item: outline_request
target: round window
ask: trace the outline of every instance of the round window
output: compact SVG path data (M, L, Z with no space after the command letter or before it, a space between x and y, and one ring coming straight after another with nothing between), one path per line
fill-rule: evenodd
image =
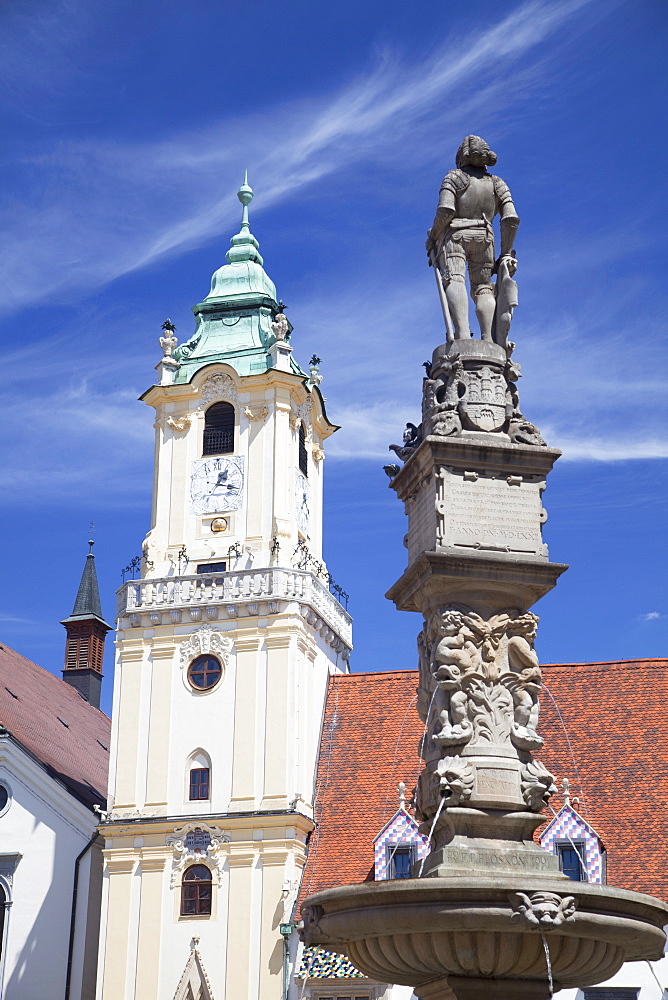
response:
M193 687L199 690L207 690L215 686L222 676L222 666L219 660L215 657L211 655L201 655L192 661L188 669L188 680Z
M5 810L9 799L9 794L8 790L4 785L0 784L0 813Z

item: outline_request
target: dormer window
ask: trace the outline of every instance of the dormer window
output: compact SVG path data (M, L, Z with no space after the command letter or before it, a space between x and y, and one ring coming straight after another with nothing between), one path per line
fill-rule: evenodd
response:
M306 444L306 431L303 423L300 423L299 428L299 451L298 462L300 471L302 472L304 476L308 476L308 456Z
M218 402L209 407L205 414L205 423L203 439L203 456L233 453L234 447L235 411L233 406L227 402Z
M570 843L556 841L556 847L561 871L570 879L576 881L587 881L587 877L583 862L584 862L586 847L584 841Z

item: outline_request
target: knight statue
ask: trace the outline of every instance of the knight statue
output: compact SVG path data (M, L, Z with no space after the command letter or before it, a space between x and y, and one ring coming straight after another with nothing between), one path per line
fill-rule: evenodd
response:
M469 323L465 273L468 266L471 296L474 302L482 340L505 344L513 308L516 303L516 288L512 279L516 264L513 245L519 221L509 188L500 177L488 173L487 168L495 165L498 158L481 137L470 135L465 138L456 154L456 169L449 171L442 182L436 215L426 243L430 264L438 268L445 291L444 311L449 315L455 340L472 337ZM494 232L492 221L496 215L500 215L500 256L495 260ZM497 295L504 299L496 324ZM496 287L490 279L496 272L499 276Z

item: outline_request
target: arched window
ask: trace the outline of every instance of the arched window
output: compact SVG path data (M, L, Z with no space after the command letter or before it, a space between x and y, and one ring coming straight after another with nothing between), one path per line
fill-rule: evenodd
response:
M299 468L304 475L308 477L308 455L306 445L306 431L303 423L300 423L299 428L299 456L298 460L299 464Z
M184 873L181 892L181 915L210 915L212 899L212 878L211 871L204 865L196 865L189 866Z
M190 801L205 801L211 799L211 766L209 757L204 751L198 750L192 753L186 763L186 798Z
M232 453L234 449L235 409L229 402L218 402L209 407L205 414L205 423L203 441L203 455Z

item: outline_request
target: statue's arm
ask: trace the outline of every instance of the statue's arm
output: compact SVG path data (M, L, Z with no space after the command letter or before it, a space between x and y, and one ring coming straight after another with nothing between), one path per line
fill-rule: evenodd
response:
M494 187L496 199L496 209L500 217L501 241L500 254L501 258L513 249L514 241L520 221L513 202L511 193L506 183L499 176L494 176Z
M450 222L456 213L456 190L454 182L454 171L450 171L445 177L441 185L436 213L429 236L432 247L436 247L440 242Z

